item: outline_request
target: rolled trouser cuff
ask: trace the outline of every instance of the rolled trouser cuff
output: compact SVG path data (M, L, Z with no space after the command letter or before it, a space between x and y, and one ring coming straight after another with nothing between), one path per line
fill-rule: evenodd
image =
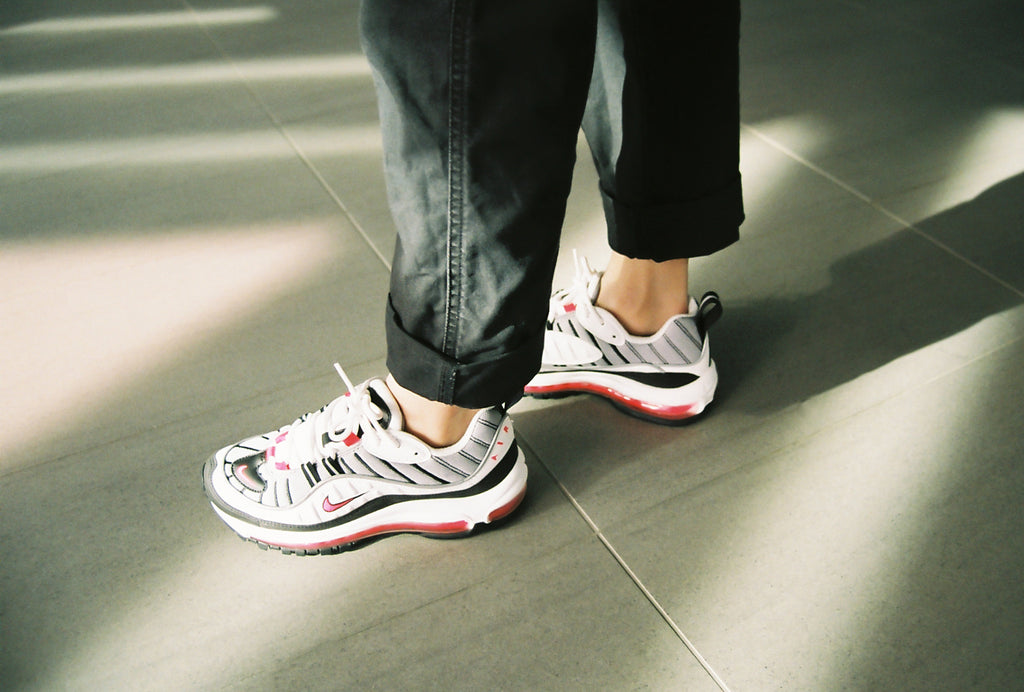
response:
M734 181L714 194L696 199L666 204L638 206L630 206L614 198L602 188L601 194L608 226L608 241L612 250L628 257L661 261L710 255L739 240L739 227L744 219L741 182L738 174Z
M539 369L543 350L544 330L540 329L515 349L498 353L483 353L464 361L449 357L417 339L404 330L389 297L386 316L387 356L387 367L399 384L419 395L431 400L467 408L484 408L500 403L511 405L521 398L525 385Z

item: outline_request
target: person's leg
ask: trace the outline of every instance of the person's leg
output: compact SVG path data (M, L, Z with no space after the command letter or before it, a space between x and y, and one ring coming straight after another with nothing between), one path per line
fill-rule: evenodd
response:
M450 439L470 410L516 399L539 365L547 300L593 57L595 10L592 1L438 2L373 0L363 7L363 38L378 87L389 195L398 233L387 316L388 364L400 402L410 415L406 424L428 438Z
M709 353L707 330L722 311L716 295L708 293L699 303L689 297L689 258L709 254L735 242L743 215L739 175L738 2L696 4L674 0L599 0L597 51L589 101L583 125L599 174L612 256L605 273L594 272L585 261L578 263L576 283L552 297L542 369L526 389L528 395L547 396L584 392L599 394L634 415L660 422L677 422L701 413L712 400L717 384L717 371Z
M648 334L658 329L668 317L686 311L688 288L687 258L710 254L735 241L743 215L739 171L739 101L738 76L739 2L697 3L639 0L600 0L599 30L595 68L584 128L598 169L613 255L596 300L628 325ZM662 266L669 259L675 267Z
M367 537L401 531L443 535L461 534L510 514L525 494L527 469L504 403L517 398L540 364L547 299L593 58L596 9L592 0L515 0L368 0L361 15L364 44L378 88L390 203L398 230L387 316L389 378L353 385L341 371L349 393L281 428L220 449L204 466L204 485L216 513L241 536L265 545L303 553L335 551Z
M469 408L442 403L425 397L400 385L393 375L388 375L386 383L403 413L404 430L418 437L434 447L442 447L454 444L462 437L480 408Z
M600 14L597 53L589 100L583 126L599 172L611 248L626 257L660 260L709 255L737 240L743 213L739 169L739 0L710 3L679 2L672 0L599 0Z
M657 262L653 260L629 258L613 251L603 275L598 295L594 303L612 313L631 335L646 336L655 334L671 317L689 312L688 271L689 259L683 258Z

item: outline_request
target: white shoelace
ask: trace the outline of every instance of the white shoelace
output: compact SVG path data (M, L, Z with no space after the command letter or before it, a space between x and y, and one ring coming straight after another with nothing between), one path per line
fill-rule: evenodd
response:
M573 253L574 279L570 286L556 291L552 294L549 305L548 322L553 321L563 310L563 306L571 302L583 322L601 327L605 327L605 320L595 308L592 297L596 292L597 285L602 275L591 267L586 257L579 256L574 248Z
M346 385L348 392L337 398L318 411L309 414L293 423L274 446L273 459L268 453L268 462L274 462L272 469L287 470L273 461L278 458L286 467L289 460L300 462L321 460L335 456L338 446L351 445L355 438L372 441L375 447L389 446L397 449L401 442L381 422L385 415L384 411L373 402L369 390L369 381L354 386L338 363L334 367Z

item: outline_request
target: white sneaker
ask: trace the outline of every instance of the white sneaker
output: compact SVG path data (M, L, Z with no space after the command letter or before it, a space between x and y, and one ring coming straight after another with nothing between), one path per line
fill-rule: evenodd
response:
M674 424L700 414L713 399L717 383L717 370L710 355L707 331L722 313L722 307L717 295L712 292L705 294L699 303L690 297L690 312L670 318L655 335L643 337L631 335L610 312L594 305L603 275L593 270L586 259L577 258L575 280L570 288L555 292L551 299L541 370L525 388L526 394L538 397L554 397L577 393L591 393L607 398L617 407L632 415L659 423Z
M204 487L215 511L237 534L262 546L299 554L334 553L360 540L391 533L412 532L435 536L466 535L476 526L506 517L519 505L525 493L527 473L524 454L517 446L510 418L501 408L489 408L476 415L462 439L448 448L434 448L404 430L400 408L382 379L372 379L354 387L338 368L350 391L316 412L305 415L279 430L247 439L219 450L204 466Z

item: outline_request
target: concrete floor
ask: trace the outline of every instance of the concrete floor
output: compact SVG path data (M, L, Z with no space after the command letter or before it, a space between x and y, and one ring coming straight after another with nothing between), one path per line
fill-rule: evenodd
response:
M514 412L532 475L528 500L503 527L457 542L398 535L334 557L300 558L262 551L237 539L211 512L200 487L200 466L211 451L246 434L271 429L341 393L335 359L356 379L384 372L382 313L394 234L383 187L374 94L358 45L355 2L83 0L10 3L0 10L0 326L0 687L6 690L362 689L555 690L1003 690L1024 688L1024 163L1024 8L1018 0L936 3L923 0L752 0L744 3L742 153L748 217L740 244L694 265L694 292L716 288L727 310L711 336L722 379L717 403L701 422L674 430L639 422L590 397L518 405ZM602 265L607 253L593 175L584 146L563 240ZM56 21L100 16L99 23Z

